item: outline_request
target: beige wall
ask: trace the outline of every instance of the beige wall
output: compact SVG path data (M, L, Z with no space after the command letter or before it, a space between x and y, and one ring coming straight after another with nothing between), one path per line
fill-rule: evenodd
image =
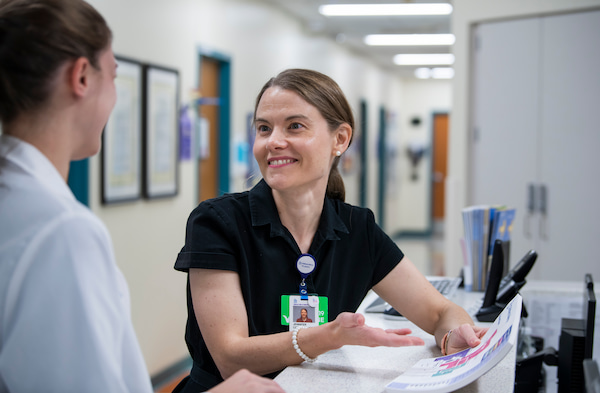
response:
M463 231L460 210L471 203L468 199L468 187L469 153L468 155L470 88L469 80L470 64L470 30L473 24L494 20L530 17L553 13L581 10L600 5L600 0L532 0L528 1L516 0L497 1L465 0L455 0L453 4L454 10L452 17L452 29L457 41L452 49L455 56L455 76L453 82L453 106L450 127L448 174L446 185L447 192L446 196L445 249L447 274L458 274L461 266L462 256L459 243Z

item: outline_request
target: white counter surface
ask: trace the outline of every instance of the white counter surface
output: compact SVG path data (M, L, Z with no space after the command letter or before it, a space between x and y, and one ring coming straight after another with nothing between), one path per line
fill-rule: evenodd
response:
M389 328L411 327L414 335L423 338L426 346L403 347L397 348L381 347L371 348L359 346L346 346L319 356L317 362L310 364L305 362L300 365L288 367L275 379L286 392L291 393L343 392L347 393L354 392L361 393L384 392L386 385L421 359L442 356L435 342L434 337L426 333L408 321L394 321L386 319L380 313L364 313L363 310L377 298L377 294L370 292L357 311L365 315L367 324L374 327ZM457 391L464 392L508 393L513 391L515 370L516 351L514 347L499 364L477 380ZM466 293L460 290L452 300L459 304L471 313L475 312L481 303L482 293Z

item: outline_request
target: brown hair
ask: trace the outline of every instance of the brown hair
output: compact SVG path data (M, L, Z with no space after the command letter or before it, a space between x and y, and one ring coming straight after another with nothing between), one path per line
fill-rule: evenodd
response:
M0 103L0 121L6 124L12 121L22 113L37 109L48 100L53 78L58 68L67 61L83 57L87 58L95 69L99 69L99 54L110 45L112 34L104 19L93 7L83 0L0 0Z
M351 108L344 94L338 84L331 78L317 71L304 69L287 69L269 80L263 87L257 97L255 107L255 112L264 93L268 88L277 86L294 92L307 102L315 107L326 120L331 131L336 130L340 125L347 123L354 131L354 119ZM333 199L345 200L345 186L338 168L340 157L335 157L328 179L327 196Z

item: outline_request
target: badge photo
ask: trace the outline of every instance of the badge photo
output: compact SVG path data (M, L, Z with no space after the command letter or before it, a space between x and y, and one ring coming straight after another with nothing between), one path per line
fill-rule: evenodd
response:
M290 311L291 317L290 330L294 330L301 326L307 327L318 326L319 304L317 296L309 296L309 300L305 300L298 296L290 296Z
M327 297L313 295L309 295L307 300L298 295L283 295L281 298L281 324L285 326L289 326L291 331L301 326L308 327L321 325L328 322L328 301Z

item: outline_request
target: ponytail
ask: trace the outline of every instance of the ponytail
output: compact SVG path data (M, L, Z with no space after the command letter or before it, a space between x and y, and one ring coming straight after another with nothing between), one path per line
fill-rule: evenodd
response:
M343 202L345 201L345 188L343 180L341 175L338 169L339 157L336 157L333 164L329 175L326 193L326 196L331 199L337 199Z

